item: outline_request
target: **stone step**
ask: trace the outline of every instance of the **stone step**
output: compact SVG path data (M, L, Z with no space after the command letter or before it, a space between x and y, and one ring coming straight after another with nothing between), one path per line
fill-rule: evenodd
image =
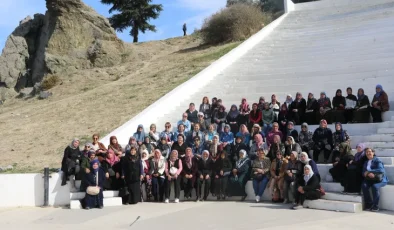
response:
M394 142L364 142L366 145L367 146L374 149L394 149ZM355 148L357 144L358 143L351 143L353 149L354 148Z
M110 197L108 198L104 198L103 201L104 207L122 206L122 198L120 197ZM70 209L82 209L82 206L79 200L71 200L70 203Z
M327 182L323 182L323 181L322 179L321 185L324 189L326 192L327 194L327 192L332 193L340 193L345 189L339 184L341 183Z
M362 203L352 202L337 201L331 200L320 199L318 200L305 200L304 205L304 207L312 209L325 210L331 211L344 212L355 213L362 212Z
M330 169L332 168L332 164L319 164L317 165L319 172L322 181L326 181L327 175L331 176L330 175L329 170ZM385 169L386 175L389 181L389 184L394 184L394 165L385 165Z
M72 192L74 193L70 193L70 200L80 200L84 198L86 193L84 192ZM103 194L104 198L118 197L119 191L103 191Z
M336 201L340 201L358 203L362 203L363 201L362 196L360 195L354 195L344 194L333 192L326 192L325 196L322 197L322 199Z
M379 158L386 157L394 157L394 149L374 149L376 154ZM352 149L353 154L356 154L356 149Z
M394 134L394 128L379 128L377 131L378 134Z
M394 142L394 134L375 134L364 136L357 136L350 134L349 133L351 141L352 142L356 143L367 142Z

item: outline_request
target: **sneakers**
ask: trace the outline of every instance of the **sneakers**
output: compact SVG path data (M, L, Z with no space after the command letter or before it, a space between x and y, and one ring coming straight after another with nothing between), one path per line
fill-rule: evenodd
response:
M294 208L292 209L296 210L303 209L303 206L299 204L296 205L292 207Z
M283 204L287 204L288 202L288 200L286 199L284 199Z
M255 197L256 203L260 202L260 196L257 196Z
M346 195L349 193L345 191L345 190L341 192L341 194Z
M381 210L377 207L377 206L373 206L370 210L372 212L377 212Z
M165 202L163 203L169 203L169 199L165 199Z
M175 203L179 203L179 199L177 197L175 200Z

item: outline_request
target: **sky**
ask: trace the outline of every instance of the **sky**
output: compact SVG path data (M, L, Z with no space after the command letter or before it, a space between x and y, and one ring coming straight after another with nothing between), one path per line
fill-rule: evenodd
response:
M161 13L160 17L152 22L157 28L157 33L149 32L145 34L140 33L139 40L142 41L159 40L183 35L182 28L183 23L187 23L188 33L193 32L195 28L200 28L204 19L226 6L226 0L153 0L153 3L162 4L164 9ZM45 4L45 0L0 0L0 50L2 50L8 37L19 24L20 21L29 15L32 16L36 13L45 13L46 9ZM99 0L83 0L84 3L95 9L98 13L107 17L110 16L108 12L110 6L101 4ZM127 42L131 42L132 39L129 35L129 30L122 33L118 33L119 38Z

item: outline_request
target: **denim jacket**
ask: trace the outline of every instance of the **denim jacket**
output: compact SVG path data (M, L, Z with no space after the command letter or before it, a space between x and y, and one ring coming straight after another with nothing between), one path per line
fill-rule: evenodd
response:
M371 163L371 170L367 170L368 162L370 160L367 160L364 164L363 170L362 174L364 175L366 171L374 173L381 173L383 174L383 178L382 182L384 183L385 181L387 184L388 180L388 179L386 175L384 165L380 159L378 157L374 156Z

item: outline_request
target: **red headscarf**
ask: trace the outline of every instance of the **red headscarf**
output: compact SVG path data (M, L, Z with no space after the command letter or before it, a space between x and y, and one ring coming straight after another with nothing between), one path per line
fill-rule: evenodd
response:
M242 98L241 105L240 106L243 111L247 111L249 106L249 104L247 102L246 98Z
M116 163L120 161L119 157L117 157L112 149L109 149L107 153L107 156L106 161L112 166Z

